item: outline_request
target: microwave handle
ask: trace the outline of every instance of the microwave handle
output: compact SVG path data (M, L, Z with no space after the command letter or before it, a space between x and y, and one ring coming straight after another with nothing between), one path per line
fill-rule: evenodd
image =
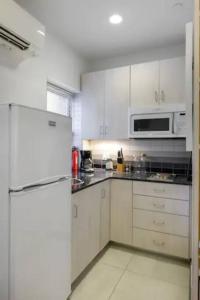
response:
M172 115L172 134L175 134L175 123L174 125L175 120L174 113Z
M134 120L133 115L131 115L130 120L130 135L133 135L134 133Z

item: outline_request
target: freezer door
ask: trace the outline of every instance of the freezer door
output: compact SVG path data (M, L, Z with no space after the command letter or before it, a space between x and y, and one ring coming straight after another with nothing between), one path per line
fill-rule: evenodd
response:
M48 178L61 175L70 174L71 170L71 153L72 131L71 119L60 115L48 112L16 105L12 105L11 108L11 182L10 187L13 188L20 186L28 185Z
M10 241L10 300L64 300L70 295L71 281L70 275L71 265L70 247L71 242L71 181L67 180L62 182L53 184L25 192L10 193L10 207L11 211L10 222L10 228L11 232Z

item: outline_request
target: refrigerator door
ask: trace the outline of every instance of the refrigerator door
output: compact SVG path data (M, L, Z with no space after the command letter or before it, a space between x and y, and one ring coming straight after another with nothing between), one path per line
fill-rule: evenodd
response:
M9 228L8 219L9 203L8 198L9 176L9 157L8 153L9 145L9 124L8 120L9 114L9 110L7 105L0 105L0 299L8 300L8 268L9 260L8 256L9 248Z
M13 190L19 186L26 186L53 177L58 176L69 175L71 172L71 154L72 132L71 118L70 118L44 111L21 106L15 105L11 105L11 182L10 186Z
M71 257L70 253L71 233L71 180L66 180L59 183L55 183L25 192L10 193L10 228L11 232L10 241L10 299L15 300L64 300L69 296L71 287Z

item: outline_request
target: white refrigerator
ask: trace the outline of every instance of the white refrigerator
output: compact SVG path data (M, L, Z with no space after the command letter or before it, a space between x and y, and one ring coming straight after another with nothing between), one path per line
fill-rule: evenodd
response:
M71 257L70 253L71 245L71 152L72 129L71 119L57 114L13 104L0 105L0 300L64 300L69 296L71 287Z

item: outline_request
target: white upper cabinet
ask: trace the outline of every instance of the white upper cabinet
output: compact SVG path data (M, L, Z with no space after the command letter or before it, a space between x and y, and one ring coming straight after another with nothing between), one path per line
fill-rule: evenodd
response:
M159 101L159 63L160 62L156 61L154 62L144 63L131 66L131 106L137 106L135 107L143 106L147 106L158 105Z
M185 57L179 57L177 58L164 60L160 61L160 100L161 104L165 104L182 103L185 101Z
M99 139L103 138L104 132L104 121L105 99L105 74L104 70L99 72L95 72L84 74L82 77L82 93L81 97L82 107L82 139Z
M119 139L128 138L128 108L129 104L130 76L130 66L120 68L108 70L106 71L105 90L105 138L110 139Z
M164 105L185 103L185 57L179 57L165 60L144 63L102 71L87 73L82 76L82 92L81 96L82 106L82 139L128 139L128 110L129 106L134 107L148 107L156 108Z
M130 103L132 107L148 107L170 104L185 103L185 57L179 57L175 58L152 62L135 65L131 66L131 99Z
M128 138L128 111L129 101L130 79L130 66L103 71L90 73L82 75L82 98L81 96L82 104L82 139L105 139Z

